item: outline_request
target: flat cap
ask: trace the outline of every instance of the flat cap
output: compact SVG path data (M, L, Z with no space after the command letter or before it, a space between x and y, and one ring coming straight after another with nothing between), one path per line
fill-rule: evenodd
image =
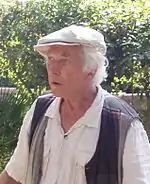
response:
M82 26L72 25L71 26L63 28L59 30L49 34L39 39L37 45L34 46L34 49L40 53L41 55L45 56L50 46L55 45L80 45L94 47L103 55L105 55L107 50L106 45L103 34L91 28Z

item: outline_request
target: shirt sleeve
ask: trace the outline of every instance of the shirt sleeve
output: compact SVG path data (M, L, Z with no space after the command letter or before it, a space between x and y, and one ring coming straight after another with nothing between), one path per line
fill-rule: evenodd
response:
M5 170L8 174L10 176L15 180L18 182L25 183L25 178L27 169L28 159L28 139L30 128L31 121L33 116L33 113L35 108L36 100L32 105L30 109L26 114L22 124L18 140L18 142L13 154L5 168Z
M132 123L128 133L125 145L123 159L123 184L150 184L150 145L147 134L146 133L142 124L139 120L134 120Z

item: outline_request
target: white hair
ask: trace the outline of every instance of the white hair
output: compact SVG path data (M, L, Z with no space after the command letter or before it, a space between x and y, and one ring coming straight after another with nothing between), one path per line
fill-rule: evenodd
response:
M107 58L103 55L102 55L100 51L99 51L95 48L84 46L83 45L83 49L85 57L85 61L84 72L90 72L90 70L95 69L97 70L95 75L93 79L93 83L96 84L101 84L107 77L107 73L106 69L109 63Z

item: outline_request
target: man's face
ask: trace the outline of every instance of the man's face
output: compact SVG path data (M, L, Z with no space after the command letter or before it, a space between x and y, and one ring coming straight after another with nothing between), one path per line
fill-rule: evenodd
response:
M47 67L49 84L54 95L62 97L66 97L81 92L79 91L83 90L86 85L87 79L86 81L87 75L83 70L85 61L84 60L84 55L83 50L81 46L66 46L54 45L50 47L48 51L46 61L47 59Z

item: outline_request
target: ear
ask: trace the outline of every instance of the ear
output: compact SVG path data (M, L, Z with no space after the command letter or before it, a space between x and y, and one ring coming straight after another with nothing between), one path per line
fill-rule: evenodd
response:
M92 80L94 77L97 71L97 67L96 69L92 69L88 72L87 77L88 79Z

